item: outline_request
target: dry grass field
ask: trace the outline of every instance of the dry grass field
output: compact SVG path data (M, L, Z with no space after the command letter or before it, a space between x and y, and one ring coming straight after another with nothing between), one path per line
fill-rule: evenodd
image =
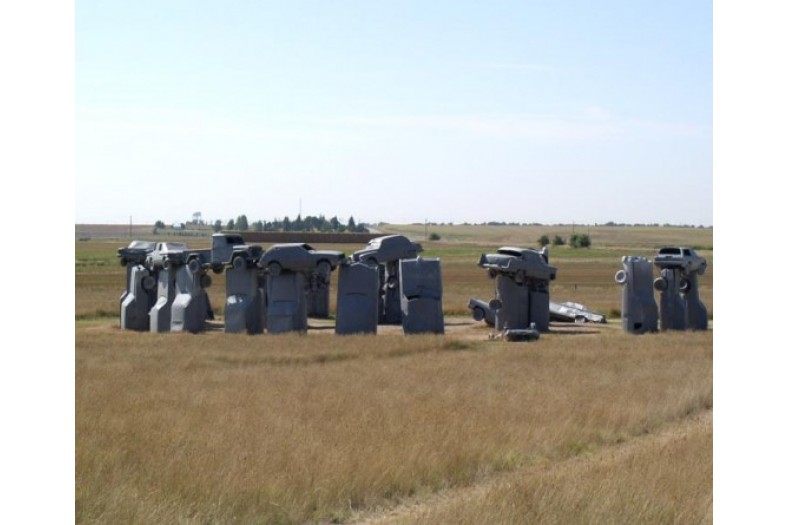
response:
M480 253L504 244L532 246L542 231L535 227L479 227L477 232L458 226L438 231L443 240L425 244L425 255L442 258L447 335L404 337L397 327L383 327L377 336L335 337L331 320L309 322L315 329L304 335L232 335L221 332L221 317L202 335L123 332L118 327L118 301L125 277L113 254L128 239L77 241L75 245L76 279L76 521L80 523L276 523L374 522L433 523L554 523L711 522L712 332L665 333L633 336L622 333L615 319L603 326L556 325L536 343L506 343L487 340L488 328L472 321L464 306L470 296L490 299L493 284L475 264ZM665 243L664 233L619 227L597 232L591 227L591 250L554 249L550 261L559 271L551 290L554 299L579 301L606 314L619 307L619 291L612 279L622 255L651 255L660 243L696 246L709 261L709 271L702 278L701 297L712 312L712 230L676 229ZM213 307L221 314L225 279L218 274L210 291ZM343 246L347 254L359 247Z

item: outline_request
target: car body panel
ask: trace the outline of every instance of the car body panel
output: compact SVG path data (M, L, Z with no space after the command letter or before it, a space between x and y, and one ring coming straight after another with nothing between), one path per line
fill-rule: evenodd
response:
M337 266L345 261L345 255L342 251L328 250L316 250L309 245L304 243L286 243L271 246L263 255L257 264L262 268L266 269L270 267L272 263L276 263L280 265L282 269L293 271L310 271L316 269L321 261L327 261L330 265L330 269L334 270Z
M607 324L606 316L590 310L580 303L568 302L558 303L550 302L550 317L552 321L581 322L590 322L603 324Z
M693 248L672 246L670 247L664 247L660 249L654 259L654 264L662 268L679 268L686 272L697 272L702 275L705 271L707 266L707 262L705 258L698 255Z
M366 262L373 260L380 264L382 264L401 259L408 259L415 258L417 254L422 252L423 248L420 243L413 242L403 235L390 235L375 238L370 241L366 247L353 253L350 258L355 262Z
M498 272L521 274L524 278L529 278L548 281L556 278L557 269L547 263L547 252L528 248L502 247L493 254L482 254L478 262L478 266Z
M124 266L129 263L143 264L148 254L155 249L156 243L153 241L133 240L127 247L119 248L117 254L121 264Z

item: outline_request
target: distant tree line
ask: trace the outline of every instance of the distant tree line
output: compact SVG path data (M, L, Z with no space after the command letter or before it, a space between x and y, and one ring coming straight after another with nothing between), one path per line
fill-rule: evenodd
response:
M589 248L591 245L591 237L587 234L572 234L569 240L569 245L573 248ZM544 247L552 243L553 246L561 246L567 244L563 237L555 235L551 241L548 236L543 234L537 241L540 246Z
M286 215L282 220L276 219L269 221L257 220L250 224L246 216L242 214L234 219L230 219L225 223L217 219L212 226L214 231L218 232L223 230L269 232L283 231L288 232L316 232L339 233L345 232L360 233L365 233L369 231L365 224L356 222L351 215L346 224L342 223L336 216L326 219L324 215L314 216L307 216L302 218L300 214L292 220Z
M602 224L598 223L590 224L561 223L547 224L536 222L510 222L488 221L490 222L474 223L465 222L460 225L467 226L545 226L568 227L585 227L592 226L597 227L601 226L610 227L651 227L656 228L660 227L669 228L694 228L703 229L708 227L701 225L658 223L617 223L612 221ZM431 225L453 225L453 223L427 223Z

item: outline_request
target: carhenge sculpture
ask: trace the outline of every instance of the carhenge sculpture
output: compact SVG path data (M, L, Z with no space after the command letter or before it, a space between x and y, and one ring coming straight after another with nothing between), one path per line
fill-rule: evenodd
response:
M257 264L267 272L266 286L267 302L266 321L267 332L278 333L293 331L305 332L307 328L307 286L309 276L315 273L324 277L326 282L331 271L344 262L345 256L341 251L315 250L309 245L301 243L276 244L268 249Z
M636 334L658 331L658 312L652 289L653 269L652 263L646 257L632 256L623 256L622 260L623 270L619 270L615 275L615 281L622 286L621 305L622 327L625 332Z
M402 323L404 334L424 333L444 334L444 320L442 310L442 285L440 260L436 258L426 258L418 257L414 259L400 259L399 264L399 285L401 297Z
M390 235L376 238L371 240L364 249L354 252L351 257L353 262L367 263L377 267L379 274L380 299L378 307L378 324L402 324L402 313L399 286L399 261L403 259L412 259L424 250L420 244L411 241L403 235Z
M233 244L236 239L230 237L237 237L240 241L240 236L227 236L225 246L232 246L236 249L231 251L224 247L227 252L220 256L214 255L213 259L214 269L217 269L216 265L227 265L226 282L225 322L224 331L228 333L238 333L259 334L263 332L265 324L264 296L265 297L264 283L258 263L264 251L258 246L246 246L241 239L241 244ZM218 234L214 236L214 248L223 244L216 241Z
M126 268L126 287L120 299L120 327L125 330L148 331L150 326L149 313L156 301L156 290L157 284L155 275L143 265L147 255L154 247L155 242L135 240L127 247L119 249L118 254L120 264Z
M495 326L497 331L530 329L532 325L540 332L548 332L550 316L549 283L556 278L557 270L548 264L548 253L546 247L539 251L530 248L502 247L493 254L482 254L477 265L486 269L490 278L495 279L496 297L500 303L500 308L495 309Z
M698 276L705 273L707 265L706 259L698 255L692 248L682 247L665 247L660 249L653 263L660 269L660 277L654 280L653 286L660 294L660 330L706 330L708 326L708 316L706 306L700 301L698 286Z

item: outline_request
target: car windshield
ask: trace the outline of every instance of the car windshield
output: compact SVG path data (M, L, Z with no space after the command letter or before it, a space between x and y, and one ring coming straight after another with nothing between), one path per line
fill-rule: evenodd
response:
M680 255L681 255L681 250L678 248L669 247L671 248L663 248L659 250L659 254Z
M524 252L518 251L520 250L508 249L500 249L496 252L503 255L509 255L517 257L520 257L524 255Z

